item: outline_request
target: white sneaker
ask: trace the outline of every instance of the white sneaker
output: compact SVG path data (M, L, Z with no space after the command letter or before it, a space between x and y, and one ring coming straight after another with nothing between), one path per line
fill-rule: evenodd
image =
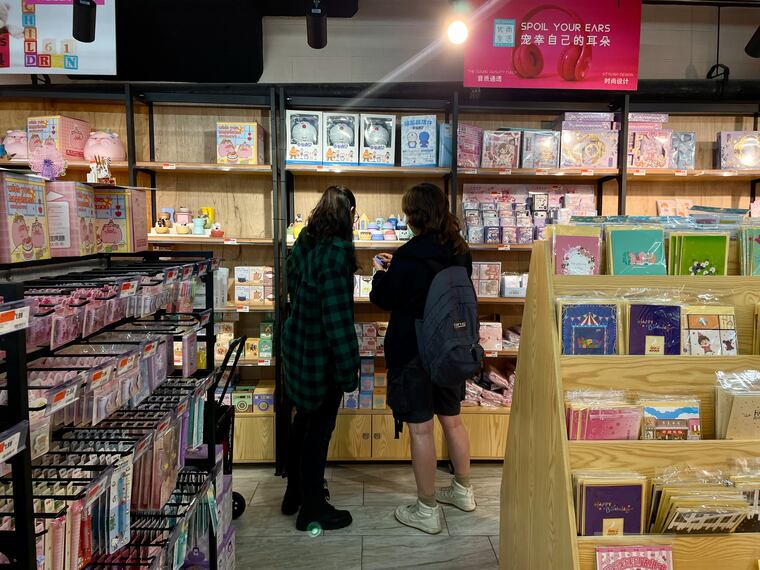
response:
M464 487L455 480L452 480L451 486L436 489L436 500L441 503L452 505L466 512L470 512L476 510L476 503L472 486Z
M395 512L395 518L401 523L405 525L425 532L431 534L437 534L441 532L442 528L440 520L440 509L438 505L431 508L418 500L415 504L406 506L398 506Z

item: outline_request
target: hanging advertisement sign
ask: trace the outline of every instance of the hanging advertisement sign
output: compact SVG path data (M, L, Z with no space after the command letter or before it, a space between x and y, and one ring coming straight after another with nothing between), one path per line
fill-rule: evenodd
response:
M19 74L116 75L115 0L97 0L95 41L86 44L73 39L73 11L72 0L0 0L0 74Z
M627 90L637 89L640 38L641 0L555 0L551 4L541 0L490 0L474 13L470 23L470 37L465 48L464 61L464 84L468 87Z

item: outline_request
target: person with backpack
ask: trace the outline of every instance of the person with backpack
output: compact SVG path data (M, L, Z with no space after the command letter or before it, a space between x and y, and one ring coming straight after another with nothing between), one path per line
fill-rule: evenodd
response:
M336 509L327 502L324 478L328 449L343 393L354 391L358 386L359 355L357 338L354 327L353 275L357 267L353 242L353 228L356 218L356 200L349 188L332 186L325 191L300 234L287 261L287 282L291 305L291 312L284 324L282 339L285 391L297 410L291 428L288 449L288 481L281 508L283 514L290 515L297 513L296 528L302 531L335 530L352 524L350 511Z
M460 413L466 380L480 370L483 353L478 341L477 301L471 280L472 258L467 245L461 235L458 220L450 213L448 200L443 190L434 184L424 183L411 188L403 195L402 208L414 237L393 254L379 254L374 261L376 270L369 299L376 305L391 312L384 345L388 382L387 400L396 421L397 434L406 422L410 433L412 462L418 497L415 504L397 507L395 518L403 524L434 535L442 530L438 503L451 504L465 511L472 511L477 507L470 481L470 459L468 435L461 421ZM433 416L437 415L443 428L454 469L454 478L449 487L436 490L435 483L437 461L434 442Z

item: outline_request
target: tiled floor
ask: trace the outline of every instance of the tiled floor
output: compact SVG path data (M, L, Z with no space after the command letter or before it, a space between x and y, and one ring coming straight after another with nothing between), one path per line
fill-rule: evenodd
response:
M363 570L413 568L452 569L497 569L500 485L502 466L494 463L472 465L472 477L478 508L474 513L465 513L453 507L443 506L444 527L441 534L434 536L400 525L393 516L395 505L413 502L415 495L414 480L410 464L345 464L328 467L327 475L333 505L351 510L354 521L350 527L312 538L295 529L295 517L284 517L279 508L286 481L274 476L272 467L235 467L233 481L234 489L245 496L248 505L245 513L236 523L236 565L238 569L320 569ZM447 484L450 478L446 470L439 470L437 480L439 486Z

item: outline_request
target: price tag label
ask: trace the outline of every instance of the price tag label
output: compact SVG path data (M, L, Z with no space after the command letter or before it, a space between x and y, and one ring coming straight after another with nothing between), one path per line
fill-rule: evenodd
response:
M360 351L360 357L373 357L375 356L375 352L373 351Z
M271 360L267 359L259 359L258 362L258 366L264 366L266 367L271 366Z
M121 286L119 294L120 298L134 296L136 293L139 284L139 280L132 280L124 282Z
M509 244L502 244L497 248L499 252L500 251L510 251L511 249L511 245Z
M459 170L460 175L461 174L470 175L474 175L478 173L478 170L475 168L464 168Z
M220 259L216 257L215 257L211 259L210 266L210 270L213 271L218 270L220 266Z
M4 462L11 457L16 454L19 448L21 433L17 432L12 434L0 442L0 462Z
M182 279L185 280L189 278L193 273L195 268L195 264L189 264L182 267Z
M237 245L237 243L238 243L236 238L224 238L224 244L227 245Z
M676 171L675 169L674 175L677 176L686 177L688 174L687 170L683 169L677 169Z
M633 169L632 174L635 176L645 176L647 172L646 169L640 168L636 168L638 169Z
M49 399L48 403L47 416L67 406L77 399L76 398L78 388L78 384L74 384L74 385L62 388L54 393Z
M177 408L177 416L182 416L180 415L184 414L188 407L188 400L184 400Z
M494 358L498 357L498 352L496 351L486 351L484 355L488 358Z
M510 168L503 168L498 171L498 174L501 175L508 176L512 174L512 169Z
M318 172L329 172L330 170L330 168L322 165L317 165L316 170Z
M176 164L174 163L163 163L162 165L162 169L165 170L176 170Z
M146 343L143 353L144 358L147 358L155 354L157 347L157 343L155 342L151 342L147 344Z
M724 176L737 176L738 174L737 170L726 170L721 174Z
M209 266L209 262L205 261L206 262L201 262L197 263L197 271L199 276L202 276L207 274Z
M580 172L581 176L594 176L594 171L593 169L585 168L581 168Z
M246 305L240 305L236 307L236 311L240 313L245 313L250 312L250 307Z
M91 372L87 380L92 390L101 384L107 382L110 377L111 372L112 368L109 366Z
M25 306L14 309L11 309L0 312L0 334L5 334L24 329L28 327L30 311L30 307Z
M538 176L545 176L549 174L549 169L547 168L539 168L535 169L535 174Z
M178 273L177 268L173 268L165 270L164 274L166 283L171 283L175 281Z

